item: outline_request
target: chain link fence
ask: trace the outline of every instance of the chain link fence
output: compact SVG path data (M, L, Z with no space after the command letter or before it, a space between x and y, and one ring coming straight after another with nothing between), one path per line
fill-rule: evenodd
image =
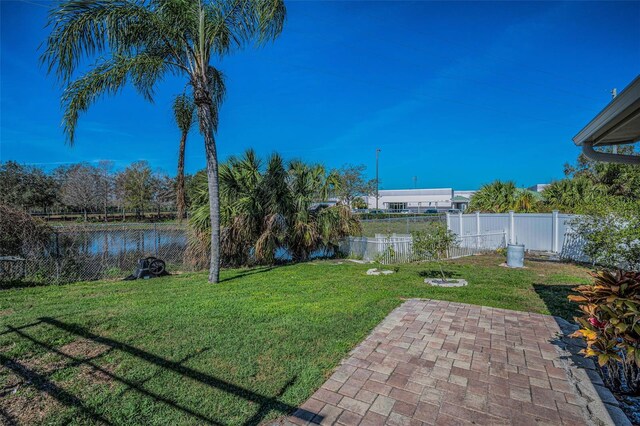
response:
M54 227L49 243L45 246L27 248L22 259L8 259L0 260L0 281L20 280L27 283L61 283L90 280L123 278L133 272L137 265L138 259L151 256L165 260L168 272L189 270L192 268L185 257L187 246L187 230L185 225L162 223L127 223L125 224L79 224L59 226ZM15 277L17 270L22 277Z

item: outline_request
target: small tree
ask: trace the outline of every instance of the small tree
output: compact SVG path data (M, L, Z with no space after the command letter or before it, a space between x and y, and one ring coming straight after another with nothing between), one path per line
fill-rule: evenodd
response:
M156 211L157 217L160 218L161 209L166 208L173 208L176 204L176 180L161 172L154 173L152 180L152 197L151 201Z
M135 209L137 217L144 216L144 212L149 205L153 196L154 185L153 173L149 165L146 161L139 161L132 164L117 175L116 180L117 190L125 206Z
M58 188L57 183L53 177L44 173L40 168L29 166L23 166L13 161L9 161L5 163L0 163L0 202L8 205L17 206L28 210L36 208L41 208L45 211L56 203L57 199Z
M372 194L375 190L375 180L366 180L364 173L366 166L362 165L345 165L337 171L337 176L336 194L342 203L352 207L355 200L359 197Z
M413 250L415 255L421 259L427 259L435 261L438 265L442 276L442 281L446 283L447 281L442 265L442 260L446 258L450 249L458 246L458 238L456 234L451 231L443 224L437 223L429 229L425 231L416 231L412 233L413 241Z
M94 210L99 206L101 201L99 196L97 176L97 170L92 166L88 164L76 164L61 172L62 180L60 189L61 197L61 201L66 205L80 210L83 214L85 223L87 220L88 211Z
M114 177L113 173L114 161L103 160L98 163L95 171L97 196L103 211L104 217L104 221L108 222L108 209L113 200L114 194Z
M367 203L366 203L362 197L356 197L353 201L351 206L355 209L367 209L368 207Z

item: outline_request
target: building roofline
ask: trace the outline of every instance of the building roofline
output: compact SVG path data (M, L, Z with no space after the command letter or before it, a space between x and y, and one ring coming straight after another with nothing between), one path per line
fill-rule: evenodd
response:
M603 110L595 117L574 136L573 140L576 145L581 146L585 144L596 145L613 145L618 144L633 143L640 140L640 134L628 138L608 140L603 140L617 127L640 114L640 74L633 81L605 106Z

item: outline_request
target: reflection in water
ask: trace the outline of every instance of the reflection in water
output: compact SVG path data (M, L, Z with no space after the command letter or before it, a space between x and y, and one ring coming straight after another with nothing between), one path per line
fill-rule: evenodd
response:
M169 272L192 270L194 265L185 258L188 242L186 228L176 225L128 224L126 225L104 225L70 226L55 228L50 246L43 250L41 248L31 251L26 263L25 280L36 283L68 282L109 278L121 278L131 273L135 268L139 259L151 256L163 259L166 263ZM292 258L286 249L281 248L276 251L276 261L288 261ZM311 255L312 258L333 256L332 251L318 250Z

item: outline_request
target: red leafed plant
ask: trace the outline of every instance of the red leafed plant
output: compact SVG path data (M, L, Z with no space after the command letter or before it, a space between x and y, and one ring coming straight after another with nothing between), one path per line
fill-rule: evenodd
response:
M581 327L571 336L584 338L588 346L581 352L588 357L597 357L599 365L603 368L608 385L617 392L640 394L640 272L624 271L601 271L590 274L594 277L594 284L580 286L575 289L579 295L569 295L569 299L577 303L584 315L575 319Z

